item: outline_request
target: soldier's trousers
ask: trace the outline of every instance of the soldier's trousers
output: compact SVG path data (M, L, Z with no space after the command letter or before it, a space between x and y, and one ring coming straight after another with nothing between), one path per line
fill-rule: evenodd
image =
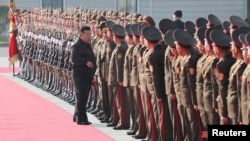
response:
M122 128L127 129L130 127L130 118L128 104L127 93L125 91L123 86L118 86L118 92L115 96L115 100L118 112L119 118L120 116L118 123L118 125L117 126Z
M196 112L192 106L188 107L184 106L184 125L186 132L184 139L184 141L199 141L201 140L201 136L200 127L199 123L198 123L200 119L198 119L199 113Z
M177 103L177 99L172 99L171 100L170 95L166 95L168 96L167 100L168 98L168 104L169 108L170 116L172 122L173 132L172 137L173 135L173 141L180 141L184 140L182 138L181 132L182 134L181 124L180 117L178 111Z
M135 114L135 126L134 130L136 134L137 135L142 137L146 136L146 130L144 110L148 110L143 108L143 104L142 95L143 95L139 87L138 86L134 86L132 87L133 91L134 106L135 112L134 110Z

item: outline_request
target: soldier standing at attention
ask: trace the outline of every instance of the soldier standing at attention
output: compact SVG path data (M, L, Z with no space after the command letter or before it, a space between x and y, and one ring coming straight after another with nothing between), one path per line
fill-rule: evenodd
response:
M130 29L131 28L131 24L127 24L125 27L126 32L126 36L125 39L128 46L128 48L126 52L124 61L123 80L123 85L125 89L127 98L130 102L129 107L129 112L131 116L132 120L132 125L131 129L132 131L135 127L135 106L135 102L133 94L133 90L131 85L131 81L132 61L132 55L134 47L133 37L132 33Z
M112 26L112 30L114 35L113 38L116 45L116 47L112 53L110 60L109 73L108 83L111 87L111 90L114 97L115 102L113 103L117 106L117 111L114 111L114 113L118 112L119 120L117 124L114 128L115 130L128 129L129 129L130 125L130 120L129 111L127 110L128 104L127 98L125 97L123 83L123 71L124 59L127 48L128 48L126 43L125 45L125 39L124 41L125 35L125 29L120 25L117 24Z
M203 75L203 70L205 67L206 63L208 60L208 56L206 52L204 44L205 44L204 40L205 36L206 26L204 26L200 28L199 27L196 33L197 46L199 51L202 55L197 62L196 71L197 69L196 78L196 85L197 101L197 105L196 105L199 111L200 115L199 115L201 119L201 128L203 131L206 130L208 121L206 111L204 110L203 91L204 80Z
M75 96L76 100L75 105L75 111L73 117L73 121L80 125L88 125L92 123L88 121L88 118L86 112L86 106L93 77L96 70L96 59L94 55L93 51L90 45L91 35L91 31L90 27L86 26L84 26L80 29L80 33L78 41L72 46L72 54L71 59L73 66L73 71L72 75L73 79L73 83L75 88Z
M208 20L207 22L205 21L207 27L205 31L205 35L204 39L202 39L204 35L201 31L197 32L197 36L200 40L204 40L204 46L206 53L208 56L202 70L203 84L202 92L203 94L203 100L205 114L201 117L205 131L207 131L207 125L218 125L219 123L219 116L216 110L219 107L215 98L218 96L218 85L216 82L216 65L218 61L213 51L212 41L210 37L210 33L214 30L216 29L218 30L222 30L221 23L221 21L215 16L211 14L208 15ZM200 109L199 102L198 104L198 108Z
M230 49L231 43L230 45L231 40L230 36L225 33L221 30L215 30L210 33L211 41L212 39L213 50L216 56L219 60L216 67L216 75L218 87L218 96L216 100L217 100L218 104L218 108L217 110L219 114L221 120L221 124L227 124L229 123L228 118L227 101L226 98L228 95L227 89L228 91L229 77L229 72L231 68L231 66L235 63L235 59L232 56L232 54L229 49Z
M134 101L135 115L136 122L134 126L133 130L127 132L128 135L135 135L132 137L137 138L145 138L146 136L146 127L144 111L144 101L142 100L145 96L144 93L144 89L141 87L145 85L141 83L142 78L143 66L141 54L143 54L143 52L145 48L140 41L140 34L139 29L141 25L137 23L131 25L131 29L133 36L133 41L135 45L133 52L132 68L131 75L131 86L133 90Z
M228 93L227 100L228 112L229 124L233 124L234 125L239 124L239 108L241 92L240 91L241 87L242 74L246 67L246 65L244 62L241 49L242 46L239 35L242 34L246 34L250 32L248 23L246 22L241 18L237 16L230 16L229 18L230 24L229 28L230 28L229 32L232 40L231 47L232 56L236 59L236 62L232 66L229 74L229 78Z
M184 133L184 140L195 141L201 140L200 139L200 126L198 122L199 118L199 116L197 112L199 110L194 106L198 104L197 103L196 90L195 92L196 86L196 67L197 61L200 57L201 56L197 50L193 47L195 40L193 36L187 32L180 29L178 29L174 31L173 35L176 42L176 48L179 55L181 56L180 61L180 78L179 82L180 86L180 102L183 106L183 126L185 127L184 131L187 133Z
M167 72L166 70L170 69L168 73L171 73L169 78L166 80L166 76L165 76L166 90L166 94L168 95L168 101L170 114L172 123L173 131L173 141L182 141L182 130L179 112L183 111L181 110L183 106L179 104L177 100L180 100L180 96L179 91L180 91L179 86L179 67L178 54L176 49L176 45L173 37L173 31L175 31L171 29L167 31L167 32L164 36L164 40L168 46L166 52L165 52L165 68L165 75L166 75ZM168 63L166 63L167 62L166 60L168 60ZM168 66L166 66L166 65L170 65ZM170 81L168 82L166 82L166 81Z
M164 111L166 107L166 97L165 93L164 72L164 61L165 49L167 49L158 43L161 39L161 34L159 30L152 26L147 26L142 30L142 34L144 38L144 41L148 51L146 53L143 59L144 63L146 80L146 91L148 99L149 108L150 116L150 122L153 134L152 135L149 139L153 141L162 140L166 140L166 133L165 135L164 130L165 124L164 126L165 118L164 120L165 115ZM167 134L172 135L172 132ZM159 131L163 131L162 133Z
M113 32L111 31L112 27L115 23L109 20L106 22L107 28L107 38L106 57L106 63L105 67L106 71L105 77L105 81L108 85L109 72L109 69L111 57L112 53L116 46L113 39ZM118 110L113 110L113 108L116 108L114 104L114 96L112 92L111 86L109 84L108 86L108 95L109 101L110 113L110 117L108 121L109 124L106 126L112 126L116 125L117 121L117 118L115 118L117 114L118 113L113 113L113 112Z
M249 102L250 97L249 93L250 85L249 80L250 82L250 49L249 51L250 43L250 33L247 33L245 38L247 45L248 46L243 46L242 50L244 61L247 65L247 66L244 71L242 76L241 93L241 102L240 106L241 110L241 114L242 116L240 120L242 122L239 124L248 125L250 124L249 112L250 110L249 106L250 100Z
M241 27L236 29L232 32L232 33L231 37L232 41L231 49L232 55L236 60L236 61L232 66L230 70L229 77L228 94L227 98L228 114L230 124L236 125L239 124L239 117L238 119L239 113L239 106L237 106L241 103L239 101L241 93L240 91L241 87L241 80L244 69L245 71L246 65L244 62L241 49L242 45L239 39L239 35L244 33L245 34L249 32L250 31L249 28L245 27Z

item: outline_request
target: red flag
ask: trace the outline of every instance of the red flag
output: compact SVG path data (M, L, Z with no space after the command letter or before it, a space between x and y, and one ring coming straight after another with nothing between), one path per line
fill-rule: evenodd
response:
M14 63L19 60L19 56L17 48L17 42L16 38L17 34L15 19L13 11L14 12L16 8L15 0L14 2L14 0L10 0L9 7L9 20L10 24L9 29L9 67Z

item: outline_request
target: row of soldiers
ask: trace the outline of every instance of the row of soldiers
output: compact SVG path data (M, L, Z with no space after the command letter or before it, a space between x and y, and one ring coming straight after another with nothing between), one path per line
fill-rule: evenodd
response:
M159 28L156 28L155 22L152 17L136 13L132 14L122 12L89 10L76 8L64 11L37 8L30 11L23 11L18 14L22 19L22 25L19 31L18 42L22 52L23 58L21 66L20 77L69 102L74 104L74 91L71 74L71 65L70 61L71 47L77 38L79 26L88 25L92 28L92 39L91 43L97 59L97 70L93 82L91 94L87 105L88 111L95 115L101 122L105 122L116 130L129 129L127 133L135 138L153 141L160 140L187 141L206 140L206 132L209 125L229 124L238 125L250 125L249 113L250 109L249 81L250 43L250 30L248 21L236 16L230 16L228 20L223 22L212 13L206 17L197 18L196 22L189 21L183 22L183 26L170 19L164 18L159 23Z

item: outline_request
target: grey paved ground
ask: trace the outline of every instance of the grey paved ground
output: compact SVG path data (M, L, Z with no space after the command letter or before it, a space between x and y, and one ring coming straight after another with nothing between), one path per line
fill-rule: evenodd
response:
M25 88L42 97L55 104L55 106L57 106L63 109L71 114L73 114L74 108L75 107L62 100L44 91L39 88L36 87L21 79L12 76L12 73L0 73L0 75L2 75ZM126 135L126 132L129 130L114 130L110 127L106 127L106 124L102 123L101 124L97 118L90 114L88 114L89 120L93 123L92 126L113 138L114 140L119 141L136 141L136 139L134 139L130 136ZM7 68L8 66L8 48L6 47L0 47L0 68L2 67ZM72 122L72 119L69 119L69 122ZM18 66L18 62L17 61L16 66Z

